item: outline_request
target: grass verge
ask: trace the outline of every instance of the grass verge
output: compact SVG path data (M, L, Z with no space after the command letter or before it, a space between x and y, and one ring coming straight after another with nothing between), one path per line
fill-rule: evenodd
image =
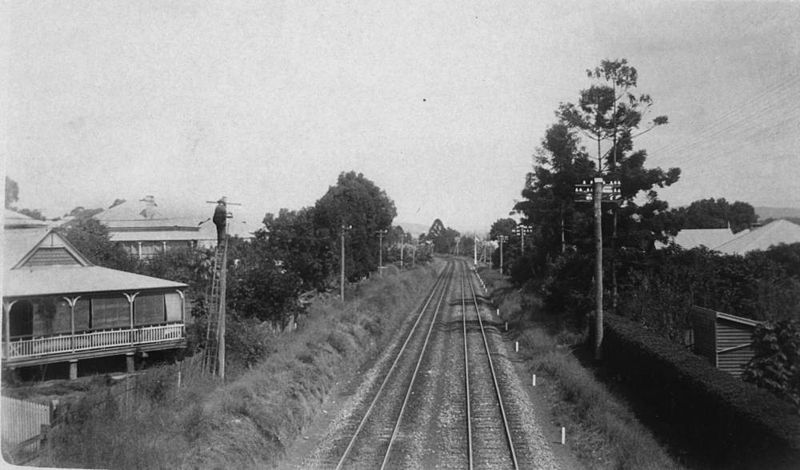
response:
M136 378L133 383L95 384L87 395L64 411L50 433L43 465L91 468L262 468L274 465L286 448L312 419L338 379L352 372L357 365L370 358L389 340L408 312L413 310L432 283L435 273L432 267L369 279L359 286L356 295L343 305L334 298L322 299L312 305L297 330L285 334L264 336L266 356L252 367L239 367L239 376L225 384L219 384L200 371L198 361L183 361L179 386L176 365L153 368Z
M580 463L591 469L661 469L682 468L668 454L646 427L640 423L624 401L617 397L580 362L574 352L583 341L583 335L568 329L558 319L544 313L541 304L535 296L514 288L494 270L483 269L479 271L503 317L509 322L509 328L520 346L520 356L529 374L535 374L548 384L549 417L554 425L566 427L569 431L569 446Z

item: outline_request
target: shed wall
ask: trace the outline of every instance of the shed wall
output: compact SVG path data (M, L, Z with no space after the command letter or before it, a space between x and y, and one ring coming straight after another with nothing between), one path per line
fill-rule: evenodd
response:
M722 350L744 345L750 345L752 342L752 334L754 329L752 326L740 324L722 319L717 319L717 344L718 350ZM730 351L725 351L718 353L718 368L739 377L747 363L753 358L754 351L751 345L747 347Z

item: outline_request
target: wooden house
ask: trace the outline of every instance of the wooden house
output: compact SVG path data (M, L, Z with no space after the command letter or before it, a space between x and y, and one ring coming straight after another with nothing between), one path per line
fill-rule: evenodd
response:
M159 206L151 194L137 201L125 201L93 216L108 228L110 239L121 244L131 256L141 259L148 259L171 250L186 248L215 248L217 240L217 231L210 218L214 207L201 206L203 210L179 210L172 208ZM237 218L228 221L228 234L244 239L252 239L255 229L250 228L246 222Z
M158 207L153 196L149 195L138 201L123 202L93 216L108 228L110 239L121 244L131 255L140 259L148 259L160 253L179 248L195 248L203 237L197 220L190 217L179 217Z
M7 369L69 361L71 379L78 376L78 361L92 358L126 355L129 372L133 369L134 353L185 347L185 321L184 284L101 267L93 265L57 232L47 229L5 229L3 235L4 274L3 283L2 366Z
M695 306L692 310L691 318L695 353L706 358L716 367L733 375L738 378L754 355L752 344L752 335L754 330L761 322Z

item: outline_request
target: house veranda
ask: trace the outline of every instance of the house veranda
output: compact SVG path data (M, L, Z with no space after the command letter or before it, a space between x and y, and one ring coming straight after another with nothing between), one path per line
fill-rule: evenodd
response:
M56 232L38 229L4 230L3 326L2 365L7 369L63 362L70 363L70 378L78 377L78 361L95 358L126 355L129 372L133 370L134 354L185 347L185 321L184 284L92 265L89 261Z

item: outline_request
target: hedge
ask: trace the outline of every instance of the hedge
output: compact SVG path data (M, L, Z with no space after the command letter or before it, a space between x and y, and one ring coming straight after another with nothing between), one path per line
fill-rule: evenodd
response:
M608 314L606 321L603 355L606 365L620 375L631 385L638 398L645 400L671 427L686 437L706 456L712 465L727 468L800 468L800 418L790 405L764 390L743 382L724 372L718 370L702 358L629 320Z

